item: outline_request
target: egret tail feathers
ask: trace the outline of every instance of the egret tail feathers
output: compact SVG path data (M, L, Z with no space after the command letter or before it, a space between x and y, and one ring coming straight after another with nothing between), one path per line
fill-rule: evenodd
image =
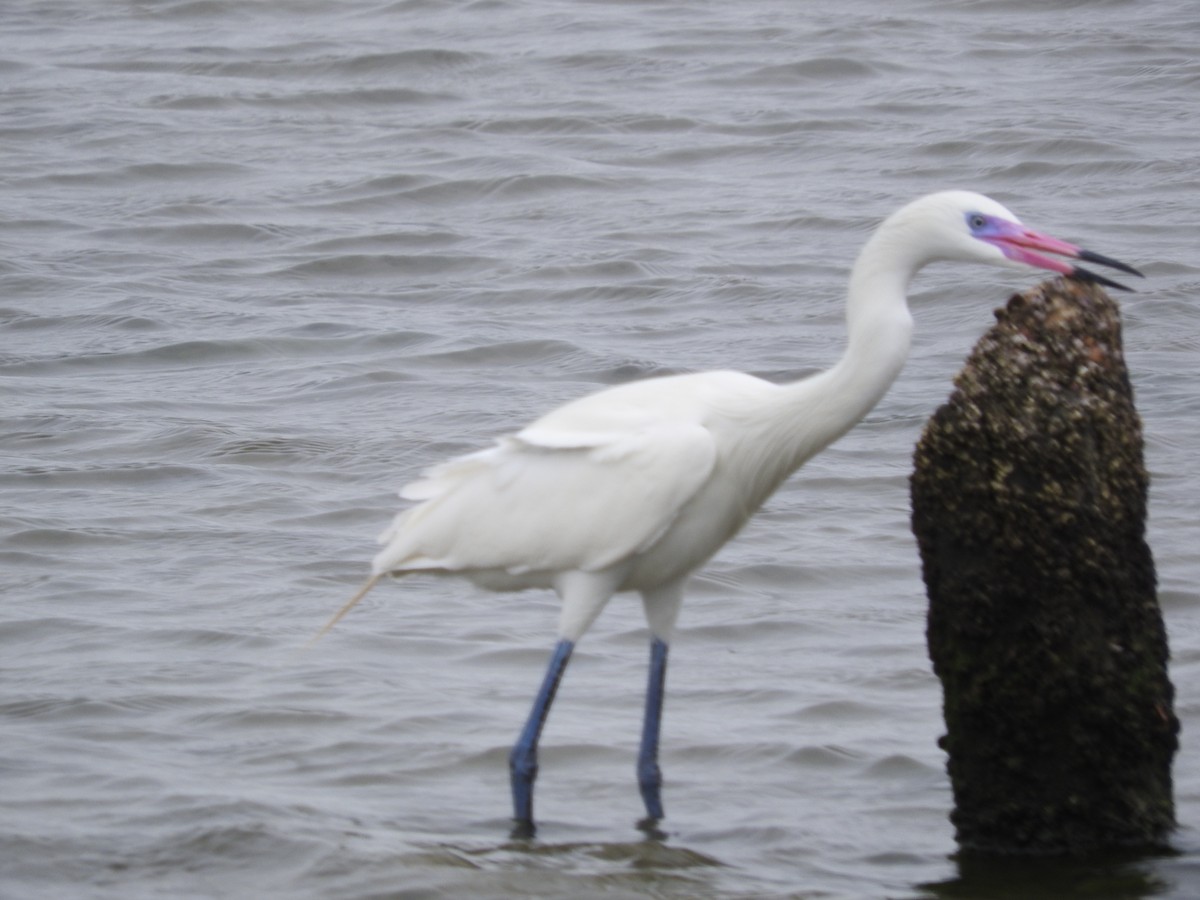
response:
M372 576L367 581L353 597L342 606L306 645L306 647L311 647L356 605L362 599L374 588L383 577L385 573L380 573Z

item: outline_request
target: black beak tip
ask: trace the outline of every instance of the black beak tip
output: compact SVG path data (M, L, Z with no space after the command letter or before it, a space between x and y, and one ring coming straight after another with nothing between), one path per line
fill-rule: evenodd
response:
M1145 277L1142 273L1133 267L1112 258L1101 255L1088 250L1079 250L1078 259L1115 269L1139 277Z
M1074 267L1069 274L1070 277L1083 282L1093 283L1128 292L1134 292L1131 288L1088 270L1078 267ZM1140 273L1132 272L1132 274L1140 275Z

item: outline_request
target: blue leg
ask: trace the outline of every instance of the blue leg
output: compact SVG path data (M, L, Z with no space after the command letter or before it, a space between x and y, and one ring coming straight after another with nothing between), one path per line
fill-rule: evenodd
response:
M668 644L657 637L651 643L651 657L642 736L638 762L638 783L650 823L662 819L664 814L660 796L662 779L658 761L658 752L664 693Z
M509 761L515 820L514 837L532 837L535 831L532 809L533 785L538 772L537 745L557 689L574 647L573 641L562 639L556 645L542 685L535 699L531 713L510 755Z

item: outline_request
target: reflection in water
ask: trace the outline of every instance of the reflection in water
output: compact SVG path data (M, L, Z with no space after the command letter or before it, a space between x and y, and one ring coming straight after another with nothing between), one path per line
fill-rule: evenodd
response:
M984 856L962 852L955 858L958 868L958 877L946 881L920 886L925 895L946 900L1068 900L1090 898L1101 900L1136 900L1163 894L1170 886L1153 872L1150 862L1165 855L1129 852L1070 858L1033 858Z
M407 867L427 870L442 868L475 870L487 876L488 884L494 888L513 881L513 893L525 893L528 889L530 873L537 873L538 896L614 896L690 897L709 896L714 892L709 875L712 870L725 867L724 863L697 851L671 846L659 840L649 838L640 841L608 842L585 841L546 843L534 841L511 841L495 846L471 847L443 844L426 848L425 852L410 856L405 861ZM603 887L601 893L591 893L589 888Z

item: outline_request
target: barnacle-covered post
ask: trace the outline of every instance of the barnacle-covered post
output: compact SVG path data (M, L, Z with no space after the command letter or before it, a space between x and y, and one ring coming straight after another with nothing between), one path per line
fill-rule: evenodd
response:
M1153 561L1144 536L1148 478L1143 462L1141 429L1124 361L1119 312L1114 302L1096 286L1059 279L1012 298L958 375L952 396L929 420L916 450L912 489L913 518L929 599L928 644L935 671L942 682L947 733L943 740L956 807L951 817L963 848L1002 852L1073 853L1113 847L1162 845L1174 824L1171 770L1178 730Z

